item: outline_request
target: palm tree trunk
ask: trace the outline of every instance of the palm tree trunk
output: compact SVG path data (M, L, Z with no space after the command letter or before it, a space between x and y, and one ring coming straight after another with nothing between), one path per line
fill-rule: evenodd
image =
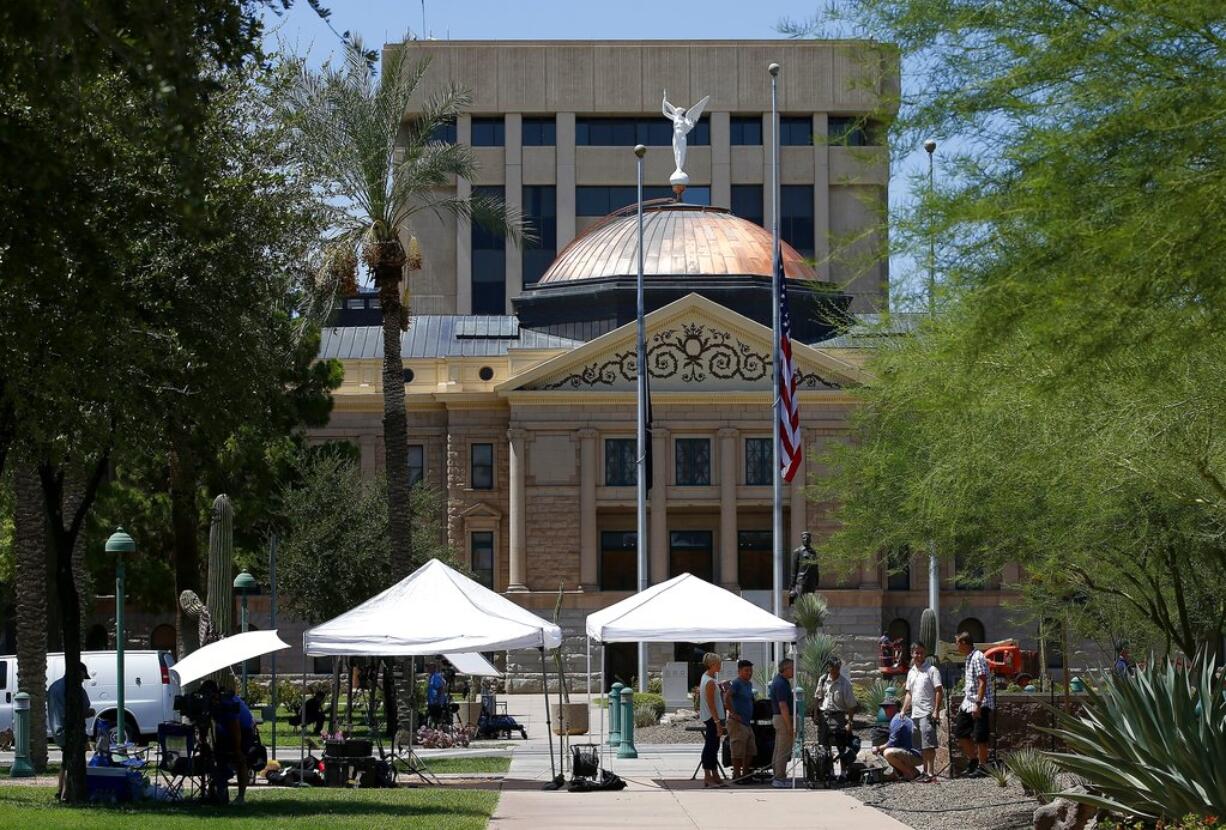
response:
M14 528L16 627L18 674L18 689L30 695L30 760L36 770L45 771L48 755L46 707L46 679L48 613L47 528L41 488L36 472L23 462L13 464L15 497Z

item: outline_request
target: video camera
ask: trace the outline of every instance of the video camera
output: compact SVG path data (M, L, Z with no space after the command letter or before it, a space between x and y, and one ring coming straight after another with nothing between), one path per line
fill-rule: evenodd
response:
M183 717L195 724L199 725L203 724L207 725L212 719L213 715L214 699L210 694L198 690L185 694L175 695L172 708Z

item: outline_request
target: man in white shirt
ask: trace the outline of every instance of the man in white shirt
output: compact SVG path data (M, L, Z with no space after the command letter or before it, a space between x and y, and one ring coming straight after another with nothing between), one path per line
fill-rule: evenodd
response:
M915 642L911 648L911 665L905 684L905 696L902 709L903 714L910 714L920 739L925 776L930 780L936 777L935 755L938 742L937 731L943 698L943 688L940 674L935 665L925 666L926 648L921 642Z

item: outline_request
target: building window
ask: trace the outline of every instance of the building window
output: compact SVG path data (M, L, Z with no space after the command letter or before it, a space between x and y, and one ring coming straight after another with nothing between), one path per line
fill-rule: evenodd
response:
M759 114L752 116L732 116L730 124L730 144L736 146L762 146L762 118Z
M700 185L688 186L683 193L680 201L687 204L709 206L711 203L710 186Z
M601 536L601 549L599 575L599 589L607 591L634 591L637 586L637 533L633 531L602 531Z
M457 137L456 121L450 120L436 126L432 131L429 139L430 141L453 144L456 143Z
M492 590L494 589L494 544L492 531L475 531L470 534L470 567L476 581L482 585Z
M986 630L982 622L975 618L966 618L959 623L955 630L955 634L964 632L970 635L974 644L982 644L987 642Z
M811 116L781 116L780 121L780 146L813 146L813 121Z
M610 486L634 486L637 482L636 451L637 439L621 438L611 438L605 440L605 485Z
M349 310L363 310L366 306L366 301L362 298L354 298L346 300L346 304Z
M753 437L745 439L745 484L753 486L768 486L773 484L772 472L773 466L772 438Z
M472 314L504 314L506 307L506 243L504 235L487 230L474 221L471 226ZM474 186L472 193L501 201L504 197L504 188L500 186Z
M637 186L582 186L576 186L576 215L581 216L604 216L620 208L635 205L637 198ZM673 194L669 186L644 186L644 200L670 198Z
M543 116L539 117L530 116L522 118L522 146L556 146L556 119L551 116Z
M748 185L731 185L731 212L737 216L760 226L764 225L764 186L757 184Z
M710 440L705 438L678 438L675 443L676 467L676 484L680 486L704 486L710 484Z
M471 121L471 146L478 147L502 147L505 143L505 132L504 119L500 117L473 117Z
M522 272L524 286L536 283L552 263L557 254L557 225L556 186L548 186L524 186L522 190L523 210L525 218L531 225L533 233L538 237L538 242L522 246Z
M576 119L576 146L632 146L639 144L650 146L667 146L672 144L673 127L669 121L659 116L637 117L580 117ZM708 146L710 142L710 129L709 118L704 115L687 136L687 146Z
M424 445L418 444L410 444L408 447L408 482L410 487L416 486L422 482L424 478Z
M906 546L889 552L887 559L887 590L894 591L910 591L911 550Z
M837 146L875 146L883 143L880 125L860 118L852 117L828 117L827 139L829 144Z
M477 489L488 490L493 489L493 445L489 443L476 443L471 446L471 489Z
M811 259L815 253L815 232L814 189L812 185L783 185L780 189L780 233L782 238L803 256Z
M742 590L771 590L773 585L772 531L767 530L738 531L738 584Z
M692 530L690 531L674 531L670 533L670 578L688 572L708 582L715 582L712 531Z

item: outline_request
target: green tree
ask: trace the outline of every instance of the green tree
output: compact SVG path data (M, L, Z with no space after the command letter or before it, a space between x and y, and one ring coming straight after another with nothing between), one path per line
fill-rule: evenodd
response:
M419 214L452 215L467 219L517 240L523 237L521 216L498 200L479 194L468 197L444 194L455 178L472 179L476 169L470 147L433 140L436 129L454 120L472 100L467 93L451 88L413 106L429 62L410 60L407 47L390 48L384 51L382 74L378 76L360 40L347 41L342 63L314 73L301 64L299 84L286 103L286 116L297 132L300 149L318 178L330 184L327 193L336 207L322 274L330 286L353 286L359 255L368 267L379 294L383 337L383 423L391 577L400 578L408 574L412 560L413 515L408 477L407 427L401 346L402 332L409 324L409 288L406 267L416 246L411 227Z
M836 26L898 45L908 71L892 142L905 153L931 135L956 149L943 156L941 189L895 217L891 237L898 249L926 262L929 240L937 240L940 320L926 323L911 338L879 350L852 446L837 451L837 484L822 495L840 500L844 526L835 543L842 557L855 558L935 539L942 554L993 571L1012 559L1025 565L1027 595L1042 615L1075 606L1082 625L1102 631L1132 631L1193 655L1202 644L1218 650L1224 623L1226 459L1221 442L1225 283L1216 253L1223 245L1226 185L1226 19L1218 2L1127 0L1090 4L1035 0L1006 4L904 0L848 0L796 32Z

